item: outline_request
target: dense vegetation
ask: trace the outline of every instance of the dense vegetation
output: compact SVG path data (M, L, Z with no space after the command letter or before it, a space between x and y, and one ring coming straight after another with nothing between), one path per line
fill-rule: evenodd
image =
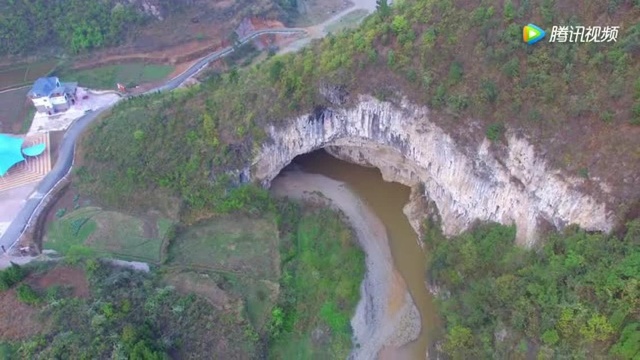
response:
M563 233L550 235L541 248L529 251L514 245L515 228L495 225L484 226L450 241L439 237L435 231L426 239L433 252L429 270L434 280L443 289L437 305L445 321L446 333L443 350L454 359L471 359L497 358L522 359L534 353L538 359L579 358L639 359L640 349L640 219L629 223L626 235L621 237L592 234L571 227Z
M16 264L12 262L10 266L7 269L0 271L0 290L6 290L12 287L21 281L28 274L23 268Z
M210 349L212 339L225 339L229 346L215 348L220 356L232 358L252 353L252 343L249 332L243 329L251 327L242 317L216 310L205 300L192 295L182 295L162 283L160 277L122 268L114 268L93 260L87 260L85 267L90 282L91 294L89 298L72 297L68 289L57 286L35 290L28 285L20 284L23 290L18 292L18 299L31 305L39 307L46 325L45 332L32 339L13 345L14 349L19 358L40 359L65 358L86 359L123 358L135 359L164 359L168 354L183 355Z
M290 204L284 209L281 221L283 229L290 229L288 237L284 239L282 251L282 289L277 307L272 310L272 322L270 327L272 344L269 349L272 358L281 359L346 359L352 347L350 320L359 298L359 287L364 275L364 257L362 252L354 241L351 231L343 222L338 215L325 209L308 214L300 218L300 207Z
M6 0L0 6L0 55L29 53L42 47L58 45L73 53L117 44L124 38L137 26L143 22L144 17L131 6L119 4L113 1L59 0Z

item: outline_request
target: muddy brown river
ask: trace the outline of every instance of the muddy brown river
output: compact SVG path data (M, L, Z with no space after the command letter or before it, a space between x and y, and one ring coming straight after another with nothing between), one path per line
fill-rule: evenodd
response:
M318 151L297 157L294 161L304 172L321 174L347 184L375 213L386 226L393 258L396 267L403 277L421 315L422 328L419 338L415 341L406 345L401 350L402 357L408 359L424 359L427 347L435 336L437 328L437 318L431 295L425 287L426 271L425 254L417 242L418 238L403 212L403 208L408 201L411 189L397 183L384 182L378 169L363 167L336 159L324 151Z

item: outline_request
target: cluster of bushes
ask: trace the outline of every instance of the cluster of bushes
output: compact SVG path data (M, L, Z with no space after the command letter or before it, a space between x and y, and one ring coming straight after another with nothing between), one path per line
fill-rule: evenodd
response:
M619 237L597 233L593 234L574 228L567 229L564 233L549 235L539 249L526 250L514 244L515 228L496 225L483 226L450 241L432 233L427 242L431 249L430 272L433 281L444 289L437 302L439 311L444 319L446 333L443 349L451 358L528 358L528 354L537 354L537 359L568 358L592 358L637 359L640 354L640 315L638 311L638 299L640 295L640 220L629 223L626 235Z
M41 316L47 324L47 332L25 341L14 344L15 352L20 358L39 359L64 358L118 358L159 360L169 358L169 354L206 357L213 352L224 358L250 358L255 348L255 340L245 335L246 321L236 314L222 313L214 308L205 300L192 295L188 296L182 295L163 283L159 276L106 265L96 260L85 260L85 265L91 287L91 296L87 298L75 298L56 287L47 290L47 296L41 296L28 286L20 287L18 296L27 303L37 304L47 301L49 305L42 308ZM214 349L211 344L226 344Z
M17 284L25 278L29 273L22 267L12 262L11 261L11 266L4 270L0 271L0 291L6 290L12 287Z

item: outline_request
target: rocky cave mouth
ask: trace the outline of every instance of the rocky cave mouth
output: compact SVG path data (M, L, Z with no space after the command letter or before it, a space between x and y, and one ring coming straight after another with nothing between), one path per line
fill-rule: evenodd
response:
M614 216L604 203L583 192L576 186L581 180L558 172L548 166L544 158L538 155L528 140L513 133L506 133L500 153L491 150L492 143L486 138L478 143L460 144L444 130L429 120L430 113L427 108L408 103L394 104L363 95L358 102L348 108L326 109L292 119L280 126L273 125L266 129L268 140L257 150L250 167L246 169L248 178L268 188L271 182L296 156L324 149L333 156L351 163L380 169L384 180L400 183L412 189L410 203L416 211L407 215L414 229L419 229L423 216L414 204L428 202L435 205L443 234L448 237L458 235L478 221L515 225L517 230L517 241L520 245L531 246L537 242L541 224L548 223L559 230L568 224L576 224L589 231L610 231L615 223Z

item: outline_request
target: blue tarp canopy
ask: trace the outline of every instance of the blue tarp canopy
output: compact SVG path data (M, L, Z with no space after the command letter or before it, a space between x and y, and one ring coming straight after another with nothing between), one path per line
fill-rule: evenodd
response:
M25 159L22 153L22 145L25 139L13 137L5 134L0 134L0 176L4 176L11 167L20 162L25 160Z
M38 156L44 152L46 148L46 144L42 143L41 143L22 149L22 153L27 156L32 157Z

